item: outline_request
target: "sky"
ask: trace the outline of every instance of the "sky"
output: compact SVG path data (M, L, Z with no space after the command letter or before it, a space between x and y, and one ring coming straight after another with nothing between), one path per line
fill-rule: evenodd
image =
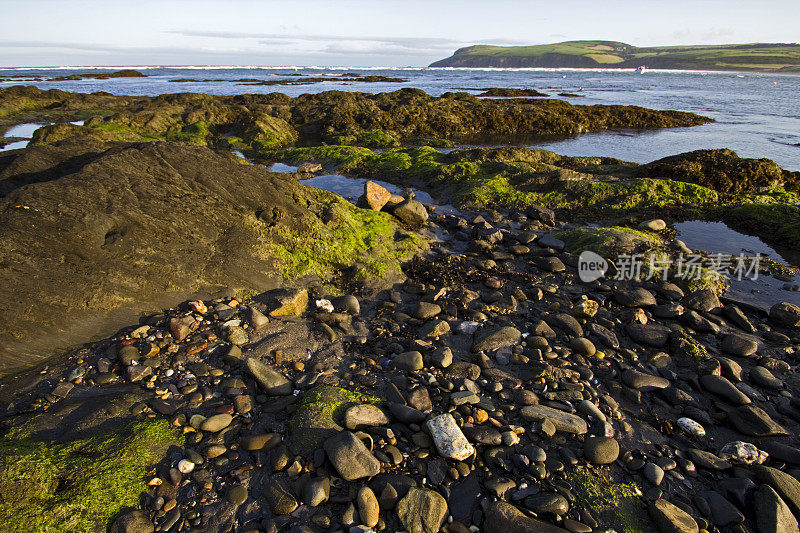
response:
M0 0L0 66L226 65L423 66L452 54L457 48L474 44L539 44L578 39L616 40L639 46L800 41L800 0L669 0L605 1L410 0L400 1L382 0L227 0L127 0Z

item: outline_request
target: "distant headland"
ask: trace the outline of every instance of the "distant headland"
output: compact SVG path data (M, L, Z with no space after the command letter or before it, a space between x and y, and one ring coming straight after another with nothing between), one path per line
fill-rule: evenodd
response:
M767 43L648 47L638 47L616 41L567 41L561 43L527 46L506 46L476 45L457 49L452 56L433 63L430 67L518 67L571 68L637 68L641 67L664 69L780 72L800 73L800 45L793 43Z

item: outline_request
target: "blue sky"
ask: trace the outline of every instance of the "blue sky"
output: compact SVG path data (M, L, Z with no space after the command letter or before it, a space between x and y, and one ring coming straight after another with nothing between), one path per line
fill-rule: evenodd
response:
M381 1L342 0L278 1L139 0L135 2L108 0L0 0L0 66L135 65L278 65L422 66L451 54L457 48L472 44L537 44L576 39L618 40L637 45L709 44L755 42L795 42L799 41L800 0L721 0L555 1L429 0Z

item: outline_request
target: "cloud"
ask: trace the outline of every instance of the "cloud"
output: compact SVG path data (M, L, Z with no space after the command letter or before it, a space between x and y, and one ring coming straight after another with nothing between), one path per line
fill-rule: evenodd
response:
M674 41L685 41L700 42L717 40L718 39L735 35L736 31L730 28L710 28L706 30L696 30L688 28L676 31L670 34L670 38Z

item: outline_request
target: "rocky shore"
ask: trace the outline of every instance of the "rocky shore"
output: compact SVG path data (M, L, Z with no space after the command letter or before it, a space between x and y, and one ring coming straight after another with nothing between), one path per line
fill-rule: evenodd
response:
M664 262L692 252L670 229L669 213L728 216L790 236L797 219L798 176L767 160L744 159L726 150L692 152L641 165L605 158L574 158L518 147L437 150L478 132L499 136L541 128L556 134L632 125L639 127L689 126L707 120L694 114L612 106L574 106L555 100L483 100L459 93L435 98L410 88L382 95L347 93L221 97L189 94L139 98L14 88L0 92L0 118L5 125L30 119L60 122L37 130L29 147L0 154L0 324L3 369L40 363L0 382L0 529L12 531L212 532L517 532L800 533L800 384L795 363L800 352L800 307L784 302L763 310L725 297L726 280L706 264L690 275L669 269L656 276L624 275L619 253ZM400 196L368 180L357 203L303 184L303 179L329 171L423 189L457 207L446 213L417 199L409 188ZM581 279L579 254L588 250L608 262L605 277ZM294 174L271 172L264 165L278 161L298 165ZM760 269L792 269L767 262ZM84 126L64 122L83 117Z
M45 372L5 408L0 513L13 530L44 530L58 513L73 512L75 530L148 531L505 531L589 532L594 531L797 531L800 406L794 361L800 344L800 308L782 303L763 316L722 299L710 288L689 292L670 282L578 281L571 247L553 235L562 224L544 207L507 218L496 214L436 215L416 222L436 227L444 237L429 253L404 265L405 281L373 294L332 296L321 284L269 291L246 301L232 297L187 301L73 353L63 369ZM145 426L161 455L146 454L121 474L88 468L84 476L74 471L76 448L90 454L115 438L140 434ZM43 439L60 452L46 459L55 472L42 479L27 474L43 452L32 444ZM82 497L91 500L80 512L76 506ZM130 436L124 447L143 446Z

